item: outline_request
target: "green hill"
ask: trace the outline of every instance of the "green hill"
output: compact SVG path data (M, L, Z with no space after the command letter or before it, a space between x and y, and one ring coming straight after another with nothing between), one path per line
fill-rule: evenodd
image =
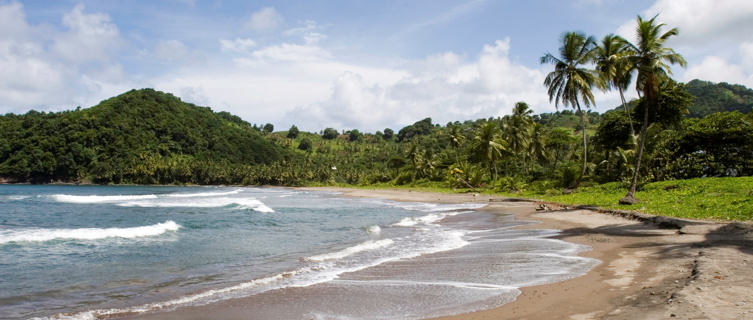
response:
M695 79L686 84L686 90L695 97L694 103L688 108L689 112L688 117L700 118L716 112L733 111L738 111L742 113L749 113L753 108L753 90L738 84L729 84L725 82L717 83Z
M222 183L223 179L214 176L228 173L206 172L215 168L271 163L279 160L289 153L265 138L248 123L226 112L213 112L209 107L200 107L182 101L173 95L149 89L133 90L106 100L91 108L51 113L31 111L23 115L8 114L0 117L0 177L16 182L87 181L103 183Z

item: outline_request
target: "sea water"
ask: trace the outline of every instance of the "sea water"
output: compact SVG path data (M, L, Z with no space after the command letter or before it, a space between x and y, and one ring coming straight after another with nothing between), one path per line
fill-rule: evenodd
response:
M476 211L483 203L437 204L349 198L331 192L305 191L281 188L122 186L52 186L0 185L0 318L67 318L82 319L126 315L145 315L243 298L258 319L333 318L422 318L494 307L514 299L519 287L558 281L585 273L599 261L576 256L587 247L552 239L557 230L518 230L511 227L522 224L511 216L498 216Z

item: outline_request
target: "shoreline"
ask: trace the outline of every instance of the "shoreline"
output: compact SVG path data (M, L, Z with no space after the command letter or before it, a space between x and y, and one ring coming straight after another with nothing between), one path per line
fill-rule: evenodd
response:
M520 288L521 294L513 301L492 309L436 318L447 320L488 319L634 319L638 313L642 319L691 318L734 319L753 319L753 230L731 223L685 220L680 229L662 229L662 220L638 221L619 216L585 209L537 211L535 204L513 208L497 203L504 198L488 195L464 194L445 194L405 190L361 189L319 187L298 189L342 192L344 196L388 199L389 200L451 203L456 202L486 202L490 204L480 210L491 212L507 211L514 214L516 220L534 220L540 223L515 228L549 228L561 230L561 234L553 238L592 247L590 251L583 252L578 255L597 259L603 262L582 276L559 282Z
M589 246L591 250L578 253L580 257L597 259L602 262L581 275L558 282L519 288L520 294L509 302L486 305L486 310L463 313L473 309L455 309L457 314L431 319L634 319L638 313L642 319L694 318L729 319L753 319L753 228L745 224L704 221L682 220L682 224L667 224L661 219L641 219L616 213L604 213L589 209L562 209L551 203L544 210L531 200L507 198L486 194L460 194L388 189L363 189L335 187L299 187L292 190L340 192L343 197L370 198L398 201L453 204L462 203L484 203L484 207L476 209L493 217L512 217L518 221L535 221L535 223L516 226L512 229L555 229L561 232L549 238ZM252 297L155 313L120 315L130 319L201 319L205 318L236 319L253 318L255 304L264 303L265 298L256 299ZM297 288L285 289L290 298L301 293ZM488 251L481 251L485 257L496 257ZM466 270L465 274L477 274Z

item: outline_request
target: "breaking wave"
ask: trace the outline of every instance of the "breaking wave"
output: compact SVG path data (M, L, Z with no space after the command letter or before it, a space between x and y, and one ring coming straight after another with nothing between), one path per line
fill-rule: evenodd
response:
M146 226L123 228L88 228L66 229L29 228L14 230L0 230L0 244L12 242L40 242L63 239L76 240L95 240L109 238L134 238L160 235L169 231L177 231L181 226L173 221L169 220L162 223Z

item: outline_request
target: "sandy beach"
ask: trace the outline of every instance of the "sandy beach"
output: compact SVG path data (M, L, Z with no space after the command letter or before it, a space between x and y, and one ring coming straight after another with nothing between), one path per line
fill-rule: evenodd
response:
M546 212L536 211L536 203L505 202L500 198L484 195L462 194L443 194L386 190L336 189L328 188L354 197L374 197L405 201L465 202L478 201L491 203L482 210L493 212L513 212L518 220L535 220L541 223L520 228L549 228L563 230L558 239L590 246L592 250L581 254L603 262L584 276L552 284L522 288L522 293L515 301L494 309L447 317L441 319L653 319L753 319L753 228L748 224L729 224L690 220L682 229L663 229L653 225L611 215L585 210L554 210Z
M666 228L613 215L586 210L568 210L551 205L545 210L540 210L537 203L520 201L479 194L446 194L397 190L381 190L326 188L306 188L312 190L343 192L344 196L376 198L400 201L455 203L477 202L488 204L480 210L493 214L505 215L514 214L516 220L538 221L518 228L562 230L555 238L573 243L590 246L591 250L579 254L584 257L599 259L601 263L582 276L560 282L521 288L522 293L513 301L491 309L445 317L439 319L681 319L753 319L753 228L748 224L731 224L684 220L681 227ZM136 318L157 319L237 319L260 318L256 308L281 297L280 293L274 298L261 295L204 306L181 308L171 312L141 315ZM298 299L312 297L293 287L281 294L294 302Z

